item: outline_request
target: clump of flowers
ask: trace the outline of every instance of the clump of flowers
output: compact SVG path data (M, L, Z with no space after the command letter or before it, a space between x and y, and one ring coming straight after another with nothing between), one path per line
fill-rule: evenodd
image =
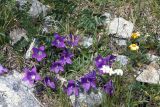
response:
M70 34L68 35L70 36L62 36L57 33L54 33L53 39L50 46L41 45L37 48L35 47L31 50L33 50L32 58L36 59L37 62L43 65L36 68L34 65L31 69L27 68L24 69L24 76L23 80L28 82L32 85L35 83L43 83L44 86L47 87L52 90L55 91L57 87L58 87L56 83L57 81L61 81L63 88L64 92L69 96L73 95L78 96L80 92L83 92L88 93L93 90L97 90L99 88L103 89L108 95L112 96L114 92L114 86L112 80L108 78L105 77L107 76L111 76L115 74L119 75L123 75L123 71L118 69L114 70L113 70L112 66L116 59L116 56L112 55L109 55L105 57L100 56L99 54L95 59L95 69L84 75L78 79L74 80L73 79L66 81L66 80L62 82L62 80L59 75L65 74L67 66L68 65L72 64L72 61L74 57L76 50L76 48L81 37ZM42 66L46 67L50 72L46 71L42 69L42 72L41 70ZM57 80L56 81L52 78L57 78ZM104 81L102 83L101 79L102 80ZM99 82L100 83L102 84L100 86Z

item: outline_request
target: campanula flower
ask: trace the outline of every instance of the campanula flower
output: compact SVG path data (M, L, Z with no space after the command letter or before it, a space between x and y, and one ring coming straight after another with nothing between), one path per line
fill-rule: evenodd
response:
M69 45L73 47L76 46L78 46L78 43L80 38L77 36L73 36L75 35L70 34L67 42L68 42Z
M111 67L113 63L114 61L115 63L116 58L117 57L113 55L109 55L105 57L106 63L108 65Z
M111 96L112 96L114 92L114 88L112 80L109 81L105 84L103 88L105 92Z
M65 91L66 91L68 96L69 96L73 94L76 96L80 95L79 94L79 85L75 82L77 81L72 80L69 80L68 83L67 87L65 87Z
M102 66L106 64L106 60L100 55L98 55L95 60L95 64L97 68L101 68Z
M73 56L74 55L67 50L65 50L61 53L60 62L65 65L66 64L72 64L72 60L71 59Z
M93 71L91 72L90 72L83 77L81 79L81 84L85 92L87 92L92 88L94 88L95 90L96 86L96 73L97 72Z
M5 73L8 72L8 69L4 68L0 63L0 75Z
M54 40L52 42L52 46L56 46L58 48L65 48L66 47L65 42L65 37L60 36L58 33L54 33Z
M49 77L45 77L44 80L44 84L49 87L53 89L55 89L55 85L54 81L52 81Z
M36 47L32 48L33 52L32 57L33 58L37 59L37 61L40 61L46 57L46 54L44 50L45 50L45 47L43 45L38 48L34 48Z
M64 65L59 61L55 61L57 62L53 62L51 67L50 70L51 71L55 72L56 74L60 72L64 72Z
M32 84L37 81L41 80L41 77L37 72L36 66L35 68L34 66L31 70L27 68L24 69L25 74L23 79L21 80L29 82L31 84Z

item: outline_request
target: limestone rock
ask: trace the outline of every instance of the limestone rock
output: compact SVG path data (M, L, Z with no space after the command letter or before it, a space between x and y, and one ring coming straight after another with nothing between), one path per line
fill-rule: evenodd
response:
M123 38L130 38L132 33L133 29L134 26L132 22L126 20L120 17L118 18L114 18L111 22L109 26L109 34L113 34L114 36L114 33L116 37Z
M152 63L151 64L147 66L147 68L143 70L143 72L135 79L138 81L152 84L160 84L160 69L157 69L158 67L159 66Z
M35 45L35 43L36 39L34 38L27 51L25 55L26 60L27 59L31 58L32 53L32 49Z
M31 87L30 87L22 81L22 75L19 73L15 71L14 72L13 74L8 74L5 78L4 76L0 76L0 85L1 83L0 90L0 107L40 107L40 105L39 101L35 98L33 93L32 92L33 88Z
M84 93L80 93L78 97L75 97L75 95L70 96L71 101L74 107L96 107L101 104L102 98L102 93L99 91L97 94L93 92L89 93L91 94Z
M150 61L156 61L160 60L160 57L157 56L149 53L148 52L147 56Z
M86 48L90 47L93 43L93 38L89 37L84 37L81 43L81 45L82 45Z
M37 0L32 0L32 4L30 8L29 13L32 17L37 17L42 13L44 17L47 13L48 8L49 10L48 6L44 5L40 2Z
M127 56L121 55L117 55L116 57L116 61L120 62L121 65L127 65L128 61L128 60Z
M102 16L106 17L105 18L104 24L109 24L111 20L111 14L107 12L105 12Z
M16 43L23 37L27 40L28 40L26 33L27 33L25 29L21 28L17 28L12 30L11 30L9 34L10 37L12 41L11 44L14 45Z

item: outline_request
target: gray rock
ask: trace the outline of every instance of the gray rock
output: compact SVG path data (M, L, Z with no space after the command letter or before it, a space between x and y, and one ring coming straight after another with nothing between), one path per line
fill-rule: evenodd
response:
M115 38L115 42L120 46L126 46L127 44L127 40L118 38Z
M105 24L109 24L111 20L111 14L107 12L106 12L101 16L105 16L106 17L104 23Z
M0 85L1 83L0 90L0 107L40 107L40 102L35 98L33 92L32 94L33 88L28 86L28 84L25 84L22 80L22 75L19 73L15 71L13 72L15 73L5 76L7 77L1 76L0 77Z
M20 8L27 3L27 0L15 0L19 3L20 7Z
M91 94L84 93L80 93L78 97L75 97L75 95L70 96L71 101L74 107L96 107L101 104L102 98L102 93L99 91L97 94L93 92L89 93Z
M27 59L31 58L32 53L32 49L35 45L35 43L36 39L34 38L29 47L25 55L26 60Z
M148 52L147 56L150 61L156 61L160 60L160 57L149 53Z
M116 61L120 62L121 65L127 65L128 61L128 57L123 55L117 55L116 57Z
M118 18L114 18L111 22L109 26L109 34L117 34L114 36L121 38L130 38L132 33L133 29L134 26L132 22L126 20L120 17Z
M32 4L30 8L29 13L32 17L37 17L42 13L44 17L47 13L47 11L49 8L48 9L49 6L44 5L40 2L37 0L32 0L32 3L30 4Z
M139 76L135 79L138 81L152 84L160 84L160 72L159 65L155 63L150 63L152 64L148 65L146 69L144 69L142 73L138 75Z
M93 43L93 38L89 37L83 37L83 39L81 43L81 45L82 45L86 48L90 47Z
M51 31L52 27L56 28L55 27L57 26L53 26L53 24L54 22L55 24L56 20L55 22L51 16L47 16L43 19L45 19L44 22L43 26L42 33L49 33Z
M27 35L26 36L27 31L25 29L21 28L18 28L11 30L9 34L10 37L12 41L11 44L14 45L16 43L23 37L27 40L28 40Z

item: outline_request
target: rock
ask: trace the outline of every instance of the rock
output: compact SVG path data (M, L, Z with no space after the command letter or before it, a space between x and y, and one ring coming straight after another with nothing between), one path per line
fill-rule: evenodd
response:
M32 4L29 11L30 16L35 17L37 17L42 13L44 17L47 13L47 11L49 8L48 9L49 6L44 5L40 2L37 0L32 0L32 3L30 4Z
M126 40L118 38L115 38L116 43L120 46L126 46L127 45L126 41L127 42Z
M89 37L84 37L81 43L81 45L82 45L86 48L90 47L93 43L93 38Z
M70 96L71 101L74 107L96 107L100 105L102 100L102 94L103 93L99 92L97 94L93 92L89 93L91 94L80 93L78 97L75 97L75 95Z
M20 7L20 8L27 3L27 0L15 0L19 3Z
M156 61L160 60L160 57L157 56L149 53L148 52L147 56L150 61Z
M120 62L120 64L124 66L125 65L127 65L128 61L128 57L123 55L117 55L116 57L116 61Z
M36 41L35 37L32 42L29 47L29 48L26 53L25 56L26 60L27 59L31 58L32 53L32 49L35 45L35 39Z
M153 84L160 84L160 70L158 64L152 63L151 64L147 66L147 68L143 70L143 71L136 79L137 81Z
M111 14L107 12L106 12L101 16L103 17L104 15L105 19L104 24L109 24L111 20Z
M40 107L40 102L35 98L33 92L32 94L33 89L34 88L30 87L22 81L22 75L19 73L15 71L14 72L13 74L8 74L5 78L4 76L0 76L0 85L1 83L0 90L0 107Z
M132 33L133 29L134 26L132 22L126 20L120 17L118 18L114 18L111 22L109 26L109 34L113 34L111 35L117 34L115 36L119 38L130 38Z
M12 30L11 30L9 34L10 37L12 41L11 44L14 45L16 43L23 37L27 40L28 40L26 33L27 33L25 29L21 28L17 28Z
M53 26L52 25L54 20L53 20L51 16L47 16L43 19L45 19L44 22L43 26L42 33L49 33L51 30ZM55 27L55 26L54 25L54 27Z

